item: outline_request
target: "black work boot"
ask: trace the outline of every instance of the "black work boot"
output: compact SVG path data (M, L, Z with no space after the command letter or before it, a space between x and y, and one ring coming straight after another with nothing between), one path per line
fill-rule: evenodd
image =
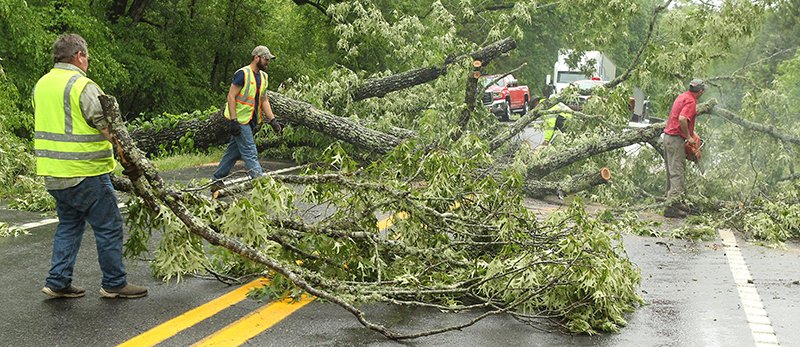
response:
M669 206L665 208L663 216L670 218L685 218L687 217L687 213L674 206Z
M684 212L689 215L698 215L700 214L700 210L698 208L694 207L687 206L686 204L682 203L674 205L680 211Z
M214 182L210 185L210 189L211 193L215 193L215 192L220 190L224 188L225 186L225 185L221 180L220 182L219 180Z

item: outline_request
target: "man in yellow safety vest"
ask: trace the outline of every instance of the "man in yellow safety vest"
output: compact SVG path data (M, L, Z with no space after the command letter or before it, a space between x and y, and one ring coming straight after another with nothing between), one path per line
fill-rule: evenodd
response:
M55 232L50 271L42 291L49 296L57 298L74 298L84 296L85 290L72 284L72 275L86 223L90 224L95 236L102 277L100 293L105 298L137 298L147 295L147 289L127 282L125 268L122 260L123 222L115 193L108 174L116 165L112 152L111 137L108 120L103 116L98 97L102 92L98 86L85 75L89 64L89 53L86 41L76 33L59 36L53 46L54 67L36 83L33 93L33 103L35 118L34 144L37 175L44 176L46 189L55 199L59 222ZM125 174L136 180L140 174L134 165L125 163Z
M236 161L241 158L250 177L255 178L264 174L257 157L257 150L254 138L254 131L257 125L263 122L262 115L266 115L267 122L276 134L281 134L282 128L272 111L267 94L268 78L266 69L271 60L276 58L266 46L258 46L253 49L250 64L237 70L229 89L226 106L224 112L225 118L229 120L230 140L226 150L213 177L215 181L212 191L222 187L220 180L229 174Z

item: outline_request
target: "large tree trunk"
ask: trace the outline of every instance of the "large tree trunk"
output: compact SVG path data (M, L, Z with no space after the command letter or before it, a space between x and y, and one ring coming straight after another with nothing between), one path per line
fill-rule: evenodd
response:
M195 148L203 149L229 142L229 136L227 120L223 117L221 112L217 112L207 119L198 119L179 122L174 127L157 129L141 129L132 131L131 136L135 139L137 147L145 153L150 156L157 154L161 147L168 150L179 145L179 140L184 136L191 136L194 142Z
M382 132L365 127L350 119L339 117L327 112L320 110L305 102L293 100L276 92L268 91L269 100L273 111L289 122L307 127L333 137L352 144L365 151L385 154L402 142L399 138Z
M354 121L317 109L310 104L288 98L278 93L269 91L268 93L272 109L278 116L280 120L307 127L351 144L364 151L385 154L403 141L398 137L365 127ZM137 130L130 133L140 150L150 155L157 154L161 147L168 149L178 144L179 139L189 133L193 138L195 148L205 148L229 142L227 121L219 111L207 119L201 120L193 120L180 122L171 128Z

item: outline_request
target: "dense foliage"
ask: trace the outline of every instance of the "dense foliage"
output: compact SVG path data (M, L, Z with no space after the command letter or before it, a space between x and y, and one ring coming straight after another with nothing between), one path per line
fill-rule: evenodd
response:
M659 1L519 1L499 4L464 0L362 0L305 2L269 1L178 0L162 2L114 0L1 0L0 15L0 197L18 208L45 210L53 207L33 169L30 91L38 77L50 69L49 45L62 32L78 32L88 40L92 59L89 75L109 94L117 96L126 121L142 130L169 126L180 120L208 116L223 104L232 72L247 63L252 46L266 43L277 57L269 67L271 90L384 132L403 127L416 135L384 156L364 152L316 131L290 125L275 151L318 164L306 174L320 180L301 184L276 177L258 180L252 192L221 203L184 193L182 202L215 230L236 239L347 302L382 301L408 304L424 301L444 310L460 311L476 300L493 303L486 308L506 310L522 320L557 315L569 330L585 332L613 331L624 324L623 314L642 302L636 291L641 276L624 254L618 232L653 233L647 224L622 223L606 214L597 219L586 214L579 203L540 222L521 203L526 166L545 162L566 150L619 135L629 120L628 98L635 87L650 95L652 116L664 118L672 101L694 76L709 80L705 100L713 98L743 119L769 125L786 134L800 134L800 62L797 7L792 1L723 1L717 5L692 1ZM674 237L706 238L718 227L734 226L761 240L779 241L798 236L797 185L798 146L742 128L723 119L702 114L697 130L706 142L705 170L689 166L689 198L693 206L723 212L690 220ZM506 128L482 108L465 103L465 81L472 70L470 59L460 55L507 36L515 38L519 49L492 62L482 73L503 73L527 63L516 75L537 93L561 48L608 51L621 70L635 69L628 80L613 90L599 89L571 123L562 141L535 151L509 143L493 152L486 143ZM134 196L128 221L132 228L126 250L130 256L145 253L155 241L153 272L165 279L208 270L230 275L265 272L268 267L240 257L232 249L209 246L163 205L156 211ZM542 177L553 182L604 166L615 172L612 184L582 194L592 200L617 205L656 204L663 193L663 159L650 145L599 154ZM439 67L452 62L437 80L376 98L354 101L351 93L364 82L421 67ZM274 273L270 293L298 292L298 281ZM178 154L196 150L191 132L176 140ZM376 232L377 215L393 213L393 228ZM649 22L655 21L653 36L645 43ZM0 224L0 234L17 232ZM576 99L578 94L566 92L563 100Z
M388 154L386 160L361 168L339 147L328 148L329 166L338 168L334 177L328 169L320 177L309 171L309 177L318 179L298 192L286 184L290 177L260 180L248 195L230 202L199 200L187 201L195 214L223 234L235 238L300 275L317 288L321 288L350 303L385 302L413 305L423 302L453 313L479 308L503 309L521 320L541 325L541 317L562 317L566 329L581 332L615 331L626 324L624 315L643 302L636 291L641 279L637 268L626 258L616 224L599 221L588 215L579 199L567 210L551 215L544 223L522 205L520 196L507 196L522 184L519 165L497 177L475 178L472 173L493 161L477 138L465 137L452 150L423 153L412 140ZM189 231L164 204L155 212L140 200L130 208L131 236L125 249L134 257L146 251L153 230L163 231L152 264L155 273L166 278L209 269L232 276L264 271L260 264L233 256L237 250L211 246ZM277 274L261 295L270 296L297 291L288 279ZM376 230L377 217L386 211L400 211L389 218L390 229Z

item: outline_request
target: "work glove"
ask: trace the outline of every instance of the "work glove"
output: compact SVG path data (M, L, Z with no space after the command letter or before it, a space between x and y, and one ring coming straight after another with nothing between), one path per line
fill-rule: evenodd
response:
M240 135L241 131L241 129L240 125L237 120L231 120L229 123L229 131L230 135L235 136L236 136Z
M275 133L276 134L280 136L281 134L282 136L282 131L283 129L281 125L278 121L277 118L273 118L272 120L268 121L268 123L272 128Z
M140 170L131 162L123 159L123 160L122 164L123 168L122 174L126 176L132 181L138 180L141 176L142 174Z

